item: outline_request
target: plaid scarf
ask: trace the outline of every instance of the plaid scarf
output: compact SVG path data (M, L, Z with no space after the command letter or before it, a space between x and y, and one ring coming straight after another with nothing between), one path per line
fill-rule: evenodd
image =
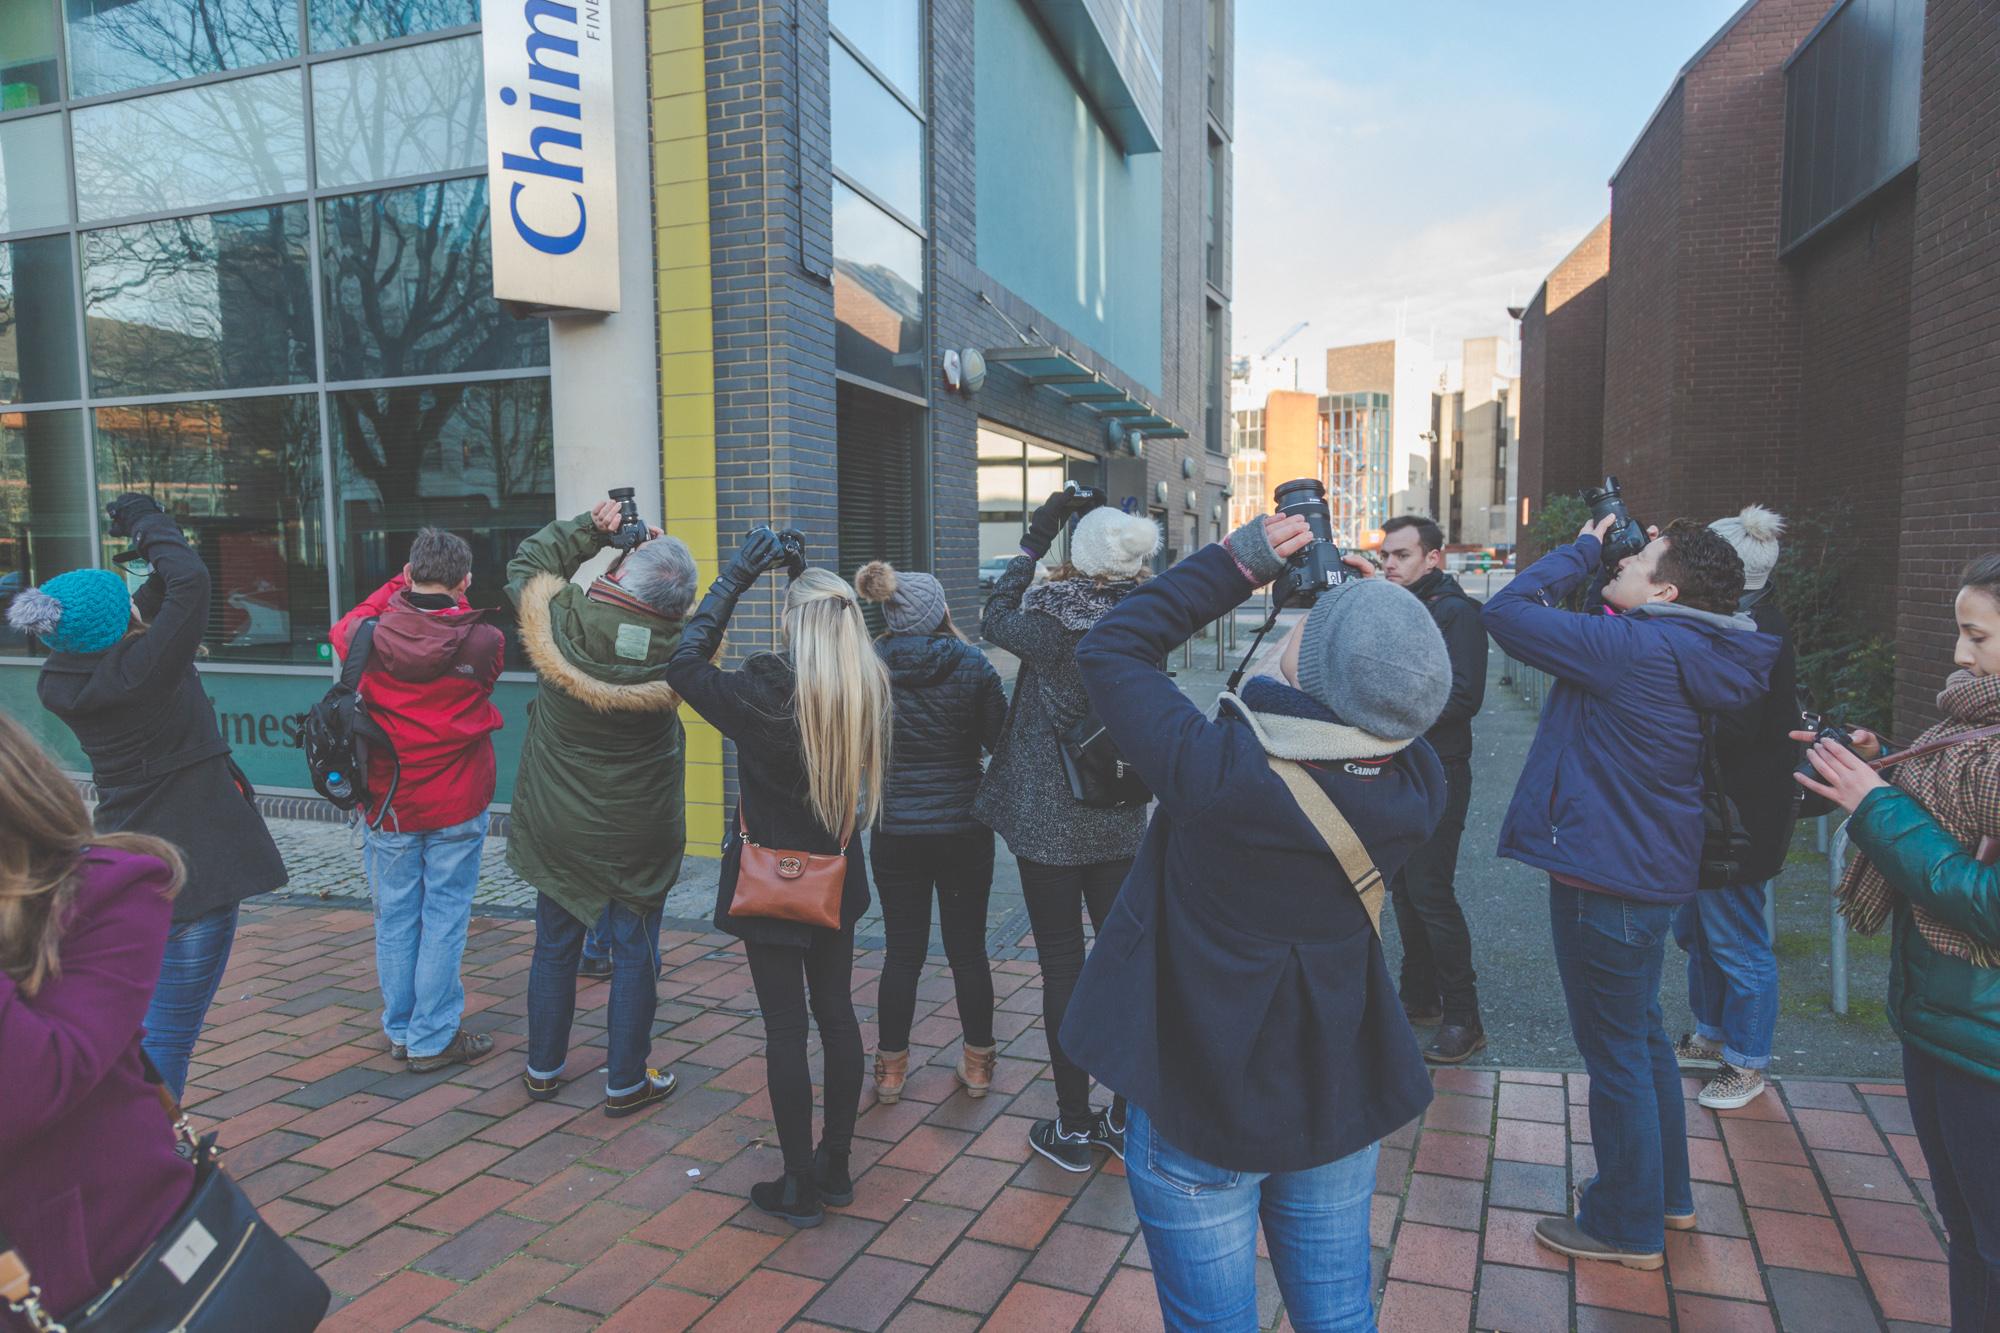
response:
M1976 847L1982 835L2000 835L2000 738L1965 743L1895 766L1893 783L1916 799L1939 824L1968 850ZM1936 699L1946 719L1919 736L1919 745L2000 721L2000 676L1976 677L1967 671L1954 672ZM1857 931L1868 935L1880 930L1904 897L1866 857L1858 853L1846 871L1836 894L1843 915ZM1924 940L1938 952L1969 961L1979 967L2000 967L2000 950L1978 942L1957 927L1913 905L1914 921Z

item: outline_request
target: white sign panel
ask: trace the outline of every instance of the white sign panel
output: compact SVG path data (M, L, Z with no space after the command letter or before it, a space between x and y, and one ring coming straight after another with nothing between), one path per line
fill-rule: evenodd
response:
M497 298L554 309L614 312L620 309L611 35L607 0L488 0L482 5L489 181L491 194L494 289Z

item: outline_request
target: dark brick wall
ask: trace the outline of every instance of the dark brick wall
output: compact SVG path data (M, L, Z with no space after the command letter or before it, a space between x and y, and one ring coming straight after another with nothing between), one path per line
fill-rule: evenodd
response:
M1552 272L1523 315L1522 326L1522 394L1519 421L1518 495L1531 500L1531 523L1549 494L1573 493L1597 482L1603 475L1606 279L1610 255L1610 221L1607 217ZM1516 508L1517 536L1525 560L1537 556Z
M1668 500L1667 464L1673 444L1674 354L1680 254L1683 89L1677 86L1653 119L1612 182L1613 205L1607 277L1602 465L1619 476L1636 514L1663 512Z
M1962 561L2000 546L1994 517L2000 510L2000 475L1994 442L2000 437L2000 377L1994 365L2000 338L2000 175L1993 167L2000 153L2000 6L1980 0L1931 0L1927 12L1921 151L1914 202L1909 364L1905 418L1899 584L1897 730L1905 739L1936 718L1934 694L1950 671L1955 634L1950 607Z

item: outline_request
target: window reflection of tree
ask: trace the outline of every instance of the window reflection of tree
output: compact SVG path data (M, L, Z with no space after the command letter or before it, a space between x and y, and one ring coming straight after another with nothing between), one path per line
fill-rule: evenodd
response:
M74 95L82 97L259 64L298 54L296 6L287 0L66 0Z
M320 186L325 188L476 166L484 163L483 88L479 38L471 37L393 50L314 66L313 91Z
M72 114L79 216L84 222L303 191L306 186L303 80L299 69L288 70L85 108Z
M313 50L324 51L479 22L480 15L477 0L309 0L309 22Z
M306 205L293 205L171 220L84 234L85 303L93 389L103 397L310 382L314 377Z

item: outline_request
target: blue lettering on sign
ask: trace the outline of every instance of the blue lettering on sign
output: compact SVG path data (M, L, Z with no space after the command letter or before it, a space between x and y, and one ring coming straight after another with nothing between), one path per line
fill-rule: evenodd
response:
M553 0L525 0L523 12L531 32L525 44L528 79L569 89L580 89L579 73L558 70L544 63L544 54L579 56L577 40L555 36L540 26L545 20L576 25L577 9ZM582 151L582 134L576 130L542 126L529 131L528 154L502 153L502 169L539 175L580 184L583 180L583 167L550 160L545 153L550 146ZM525 184L513 183L509 200L510 217L518 235L537 251L554 256L572 253L581 243L587 227L587 215L581 194L572 194L579 212L575 229L565 236L539 232L524 221L518 206ZM580 102L529 92L530 111L581 121ZM499 99L508 106L516 104L519 95L511 88L502 88Z

